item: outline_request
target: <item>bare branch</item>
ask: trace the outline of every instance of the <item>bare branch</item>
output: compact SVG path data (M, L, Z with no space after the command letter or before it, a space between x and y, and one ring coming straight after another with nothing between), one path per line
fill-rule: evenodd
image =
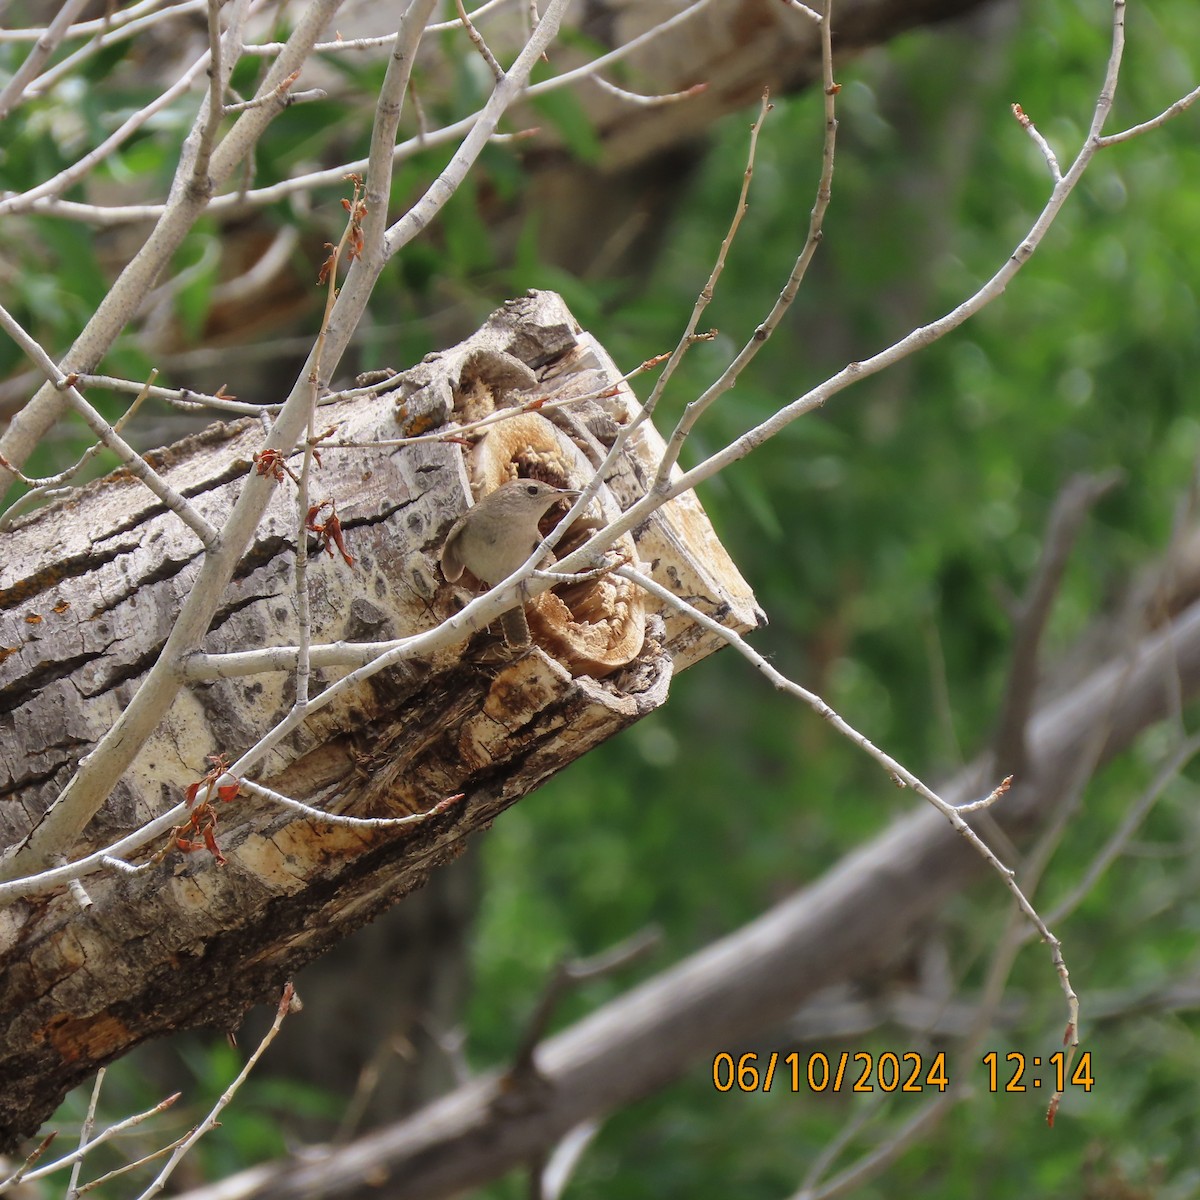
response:
M198 392L186 387L170 388L159 386L148 386L135 381L104 375L78 373L77 378L81 385L137 395L144 393L147 398L161 399L185 411L199 412L209 409L236 415L259 416L265 413L277 412L280 406L240 401L232 396L222 394L221 389L215 394Z
M316 43L313 52L322 53L350 52L393 46L397 39L396 33L378 36L357 38L340 38L333 41ZM245 46L245 54L266 57L274 56L282 50L284 43L268 42ZM492 14L513 0L487 0L469 14L472 20L477 21ZM428 34L461 30L462 20L455 18L439 22L429 23L424 26L424 32Z
M168 0L141 0L125 9L107 13L105 16L71 25L65 32L64 41L119 30L159 8ZM47 27L26 27L0 31L0 44L36 41L48 35L50 31ZM169 13L159 13L159 17L173 17L183 10L202 7L207 0L179 0Z
M79 1145L80 1158L73 1165L67 1192L67 1200L76 1200L83 1155L88 1147L94 1129L96 1108L106 1072L106 1067L98 1070L85 1117L81 1127Z
M63 374L45 351L4 308L0 305L0 325L43 372L51 385L84 420L105 446L118 455L125 467L194 531L204 546L215 544L217 532L189 501L177 492L139 455L83 396L74 385L73 376ZM12 470L12 465L0 454L0 470Z
M26 89L66 35L74 18L87 5L87 0L65 0L49 26L38 38L33 48L4 88L0 92L0 120L4 120L20 102Z
M436 215L458 186L491 137L505 111L522 95L532 95L534 89L526 86L530 71L557 33L566 5L555 0L550 1L542 18L509 70L499 82L451 161L422 197L403 217L387 230L384 241L384 254L388 259L410 242Z
M645 404L643 409L648 415L654 412L661 396L687 350L691 347L700 318L713 299L715 289L724 268L726 257L748 208L748 195L753 173L758 137L767 116L773 107L769 100L769 91L763 90L758 117L751 126L746 168L743 173L742 186L731 223L718 251L715 263L709 277L698 296L684 331Z
M679 92L645 95L633 92L616 85L596 74L590 79L593 84L609 94L625 102L641 108L651 108L675 103L695 97L704 93L709 86L705 83L697 83Z
M77 771L56 802L16 850L0 862L0 881L43 871L62 847L71 844L107 797L182 686L181 662L199 643L271 496L272 478L251 473L223 529L218 547L204 557L194 588L184 604L161 653L125 710ZM543 20L485 106L484 115L422 200L384 236L382 256L368 247L356 258L326 324L328 335L312 352L268 435L266 449L289 453L307 422L312 389L322 390L336 366L386 260L412 238L439 211L481 151L504 111L520 92L537 57L556 34L567 0L551 0ZM403 646L348 675L288 716L239 759L232 772L239 776L297 726L300 712L311 712L365 677L419 650L431 635L450 644L478 616L491 621L509 606L498 598L515 594L512 581L506 581L436 630L405 640ZM212 173L217 175L219 158L251 114L244 114L214 155ZM304 29L309 36L313 29L302 22L292 40ZM275 84L270 75L260 91ZM281 71L282 56L272 71Z
M1097 139L1098 146L1105 147L1129 140L1160 127L1189 108L1200 96L1200 87L1197 87L1174 103L1161 113L1147 121L1117 133L1103 136Z
M208 169L224 112L223 100L226 72L223 54L220 12L224 0L209 0L206 11L209 46L209 83L206 115L201 130L192 170L193 186L207 191L211 186L208 176Z
M832 1200L836 1197L844 1195L873 1178L894 1162L902 1151L932 1130L959 1096L954 1092L948 1091L926 1102L888 1138L852 1166L825 1184L811 1189L805 1188L794 1194L792 1200Z
M33 1181L49 1175L81 1161L83 1157L100 1145L123 1133L172 1106L183 1094L178 1092L167 1097L150 1108L121 1120L103 1130L98 1136L81 1145L73 1152L26 1175L26 1179ZM105 1073L102 1067L97 1079ZM5 1186L13 1181L7 1180Z
M877 762L897 785L910 787L931 804L990 866L1007 887L1026 918L1037 930L1049 951L1068 1005L1068 1028L1078 1030L1079 1000L1070 984L1069 974L1061 952L1061 942L1050 930L1017 883L1013 869L1006 866L961 815L959 806L950 804L907 769L854 728L819 697L780 673L746 643L743 638L633 568L627 566L616 569L616 574L633 582L664 603L668 604L727 641L778 689L802 701ZM1002 785L986 800L989 804L1006 790Z
M185 145L167 203L162 207L160 219L140 251L124 269L62 361L63 372L91 370L111 346L206 205L209 196L189 187L201 117ZM30 403L13 418L0 441L0 456L18 468L64 412L64 400L52 386L42 387ZM273 64L258 92L265 96L305 61L317 36L339 5L340 0L310 0L288 43L288 48ZM215 187L227 179L282 106L269 106L242 113L213 155L209 175ZM0 489L5 488L13 476L0 465Z
M15 500L0 516L0 534L10 528L14 519L23 511L39 502L58 499L70 493L71 489L66 486L104 447L104 441L98 441L86 450L76 463L54 476L38 479L31 479L19 471L15 472L19 481L31 489ZM152 390L148 383L142 386L134 400L112 427L118 433L127 425ZM150 382L157 376L157 371L151 371Z
M821 38L824 106L824 134L821 170L805 243L775 304L741 351L717 380L699 397L689 403L670 438L654 481L653 491L661 491L668 487L672 470L678 461L684 442L697 422L718 398L734 386L741 373L766 343L793 302L823 235L822 230L825 213L830 203L837 130L836 98L841 86L834 81L832 42L831 0L824 0L821 21Z
M751 922L615 999L539 1046L540 1103L505 1102L498 1072L474 1079L414 1115L324 1159L284 1162L259 1167L188 1194L187 1200L244 1200L269 1193L274 1200L329 1200L384 1172L402 1178L413 1196L447 1195L478 1185L555 1144L569 1130L669 1081L714 1048L738 1044L796 1013L797 1006L826 988L893 960L897 944L921 922L943 911L948 898L987 869L932 808L921 806L851 853L820 878ZM1132 660L1103 663L1082 684L1040 711L1033 725L1031 782L995 815L1007 828L1024 830L1053 810L1064 782L1090 748L1099 710L1110 732L1100 758L1109 759L1164 713L1162 671L1176 650L1185 661L1188 695L1200 688L1200 605L1191 605L1172 625L1143 640ZM983 763L974 763L941 790L953 803L969 798Z
M77 1195L84 1195L116 1178L129 1173L149 1163L157 1160L171 1153L186 1140L187 1133L172 1141L133 1161L127 1162L120 1166L89 1182L78 1189Z
M113 154L153 117L191 87L196 78L208 65L208 55L205 54L183 73L179 79L148 104L134 113L100 144L54 176L26 191L0 200L0 216L29 211L37 207L37 202L46 197L57 196L83 179L98 165Z
M509 1074L512 1080L536 1071L535 1054L538 1045L544 1038L551 1019L564 995L570 988L593 979L607 976L656 950L662 941L661 931L655 928L645 929L606 951L587 959L560 961L546 985L518 1045Z
M155 26L204 10L208 0L181 0L158 11L154 11L165 0L146 0L127 9L111 14L111 20L106 22L104 18L79 23L69 32L71 37L86 30L95 34L88 42L39 76L27 90L28 97L39 97L47 94L64 79L75 73L81 65L108 46L127 40ZM18 34L26 31L12 31Z
M226 114L244 112L279 100L286 106L328 98L328 94L324 89L318 88L309 89L301 92L293 92L288 89L296 76L294 75L279 85L271 96L238 103L225 105L224 110Z
M1043 154L1049 168L1052 180L1057 184L1062 178L1061 168L1053 151L1046 139L1037 129L1032 120L1024 112L1019 104L1014 103L1011 108L1018 122L1025 130Z
M242 789L269 801L330 825L369 829L386 829L421 823L448 810L464 798L461 793L447 797L427 811L396 818L366 818L327 812L277 792L251 780L243 779L239 781Z
M455 0L456 8L463 27L466 31L469 39L491 72L497 82L503 79L504 73L499 63L482 37L472 23L462 0Z
M52 1131L42 1139L40 1143L30 1152L16 1171L6 1178L0 1181L0 1192L9 1190L27 1177L31 1169L42 1156L57 1136L57 1131Z
M284 1019L293 1008L294 990L292 983L288 982L283 989L274 1020L270 1028L235 1079L223 1093L206 1117L176 1149L160 1173L148 1188L140 1194L138 1200L149 1200L160 1192L178 1164L198 1140L218 1124L217 1117L233 1098L262 1055L278 1033Z
M1057 924L1070 916L1091 893L1098 881L1126 847L1160 798L1168 785L1176 779L1187 765L1200 751L1200 732L1183 741L1161 766L1148 786L1130 807L1121 823L1097 853L1075 886L1055 904L1048 918Z
M801 2L801 0L782 0L783 3L794 10L802 13L811 19L816 22L820 22L822 18L821 14L808 5Z
M347 174L369 172L369 159L358 159L330 168L297 176L263 188L245 190L213 198L208 207L209 212L243 211L250 208L274 203L289 196L319 187L339 184ZM651 29L576 69L526 87L521 94L521 99L530 99L562 89L590 77L634 53L644 45L667 34L705 9L714 0L692 0L689 6ZM34 202L33 210L103 225L112 225L161 218L167 206L160 204L109 206L87 205L50 198ZM482 110L435 130L421 129L418 135L394 147L393 165L427 149L448 144L474 128L483 114ZM389 43L395 39L390 34L384 41Z
M868 359L852 363L689 470L656 484L650 495L627 509L622 518L564 558L558 568L567 572L591 565L598 552L615 538L637 526L661 501L683 494L758 448L803 414L814 411L850 385L879 372L947 335L1002 294L1009 282L1034 253L1093 158L1100 131L1111 109L1123 46L1124 0L1114 0L1114 28L1113 47L1087 136L1070 169L1055 187L1029 232L994 276L979 290L941 318L912 332Z
M376 109L367 164L366 214L363 223L363 254L369 256L373 263L385 254L384 242L393 168L395 164L395 140L405 96L409 87L415 55L427 21L434 7L432 0L423 0L406 9L399 28Z

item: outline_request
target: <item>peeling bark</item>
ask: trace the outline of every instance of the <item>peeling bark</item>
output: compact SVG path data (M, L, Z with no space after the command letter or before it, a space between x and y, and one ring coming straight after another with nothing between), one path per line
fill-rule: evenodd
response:
M577 675L539 648L520 660L491 665L462 645L384 672L320 711L268 756L255 778L271 788L327 811L363 817L423 813L457 792L465 798L417 825L392 829L334 826L244 795L222 809L218 837L229 864L172 849L156 866L136 876L102 873L84 880L92 904L82 910L67 891L0 908L0 1008L8 1018L0 1053L0 1145L32 1132L70 1087L147 1037L197 1026L236 1027L247 1007L268 999L291 973L389 906L463 849L465 838L565 765L664 702L672 673L716 649L712 637L688 622L651 612L638 658L601 680ZM161 648L201 561L193 536L134 480L118 473L23 521L8 534L0 574L0 846L10 848L28 833L88 750L113 722ZM412 369L394 393L330 404L319 417L353 448L325 445L312 499L335 498L354 568L308 544L313 641L387 639L433 627L462 601L434 567L441 540L465 504L468 484L463 447L444 441L400 448L362 444L444 424L483 385L501 407L529 387L575 396L615 382L619 373L554 295L544 292L504 306L473 339ZM193 683L182 692L69 858L104 846L174 806L214 752L236 756L289 710L295 692L288 672ZM202 647L212 653L296 643L297 627L292 594L297 521L293 486L281 484ZM636 551L658 577L735 628L753 628L762 617L694 498L680 498L634 533ZM154 455L155 466L218 527L230 510L266 427L252 419L211 429ZM584 459L594 460L636 408L624 386L605 399L573 406L561 426ZM623 509L641 495L660 443L647 426L607 483L611 502ZM314 695L342 672L314 671Z

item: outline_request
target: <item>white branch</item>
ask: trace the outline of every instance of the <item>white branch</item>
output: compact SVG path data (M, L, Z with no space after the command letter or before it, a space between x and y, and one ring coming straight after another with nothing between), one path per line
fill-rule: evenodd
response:
M53 177L23 192L11 195L0 201L0 216L35 210L40 199L57 196L83 179L98 165L113 154L155 115L170 104L180 95L190 90L197 76L207 68L210 60L209 52L205 52L178 80L148 104L131 115L107 138L92 150Z
M161 1191L178 1164L202 1136L218 1125L217 1118L221 1112L231 1101L262 1055L278 1033L284 1019L292 1008L295 990L289 981L285 986L272 1025L235 1079L223 1093L206 1117L176 1149L152 1184L139 1195L138 1200L149 1200Z
M963 809L946 801L914 774L859 732L817 695L786 677L749 646L742 637L649 578L627 566L613 572L628 580L722 638L733 647L778 689L803 702L845 737L878 763L896 784L911 788L932 805L988 864L1009 890L1021 911L1048 947L1068 1004L1068 1028L1073 1032L1078 1030L1079 1012L1078 998L1070 984L1069 974L1061 953L1061 944L1017 883L1013 869L1005 865L962 816ZM990 804L1002 791L997 789L986 800Z
M139 252L122 272L60 364L64 372L91 370L110 348L207 204L212 191L198 190L190 176L204 122L200 116L185 144L168 199L162 208L158 222ZM0 455L19 468L62 414L65 401L50 385L43 387L11 421L0 442ZM307 59L313 42L339 6L340 0L310 0L288 43L288 49L276 60L260 87L260 95L270 94ZM209 173L213 188L226 180L283 106L282 102L243 113L215 151ZM13 476L0 464L0 490L4 489Z
M208 206L211 212L238 211L274 203L289 196L322 187L339 185L347 174L365 172L369 166L369 159L357 159L334 167L302 175L268 186L215 197ZM714 0L694 0L688 7L639 36L582 66L525 88L520 98L530 99L569 87L620 61L646 44L670 32L705 9ZM106 226L159 218L165 210L163 204L110 206L88 205L48 198L35 203L32 210ZM435 130L427 130L397 145L393 152L393 165L428 149L448 144L474 128L484 109Z
M206 547L216 543L217 532L189 501L171 487L120 435L82 395L74 385L71 376L64 374L44 350L1 305L0 325L43 372L52 386L82 418L106 446L119 456L124 466L189 527ZM7 465L0 456L0 470Z
M154 666L148 672L125 710L80 766L59 797L19 847L0 862L0 880L10 880L43 869L74 840L103 803L175 697L183 681L181 661L197 647L269 500L274 483L269 475L250 474L214 551L205 555L193 587ZM355 261L319 339L268 435L266 447L288 455L307 422L311 395L322 390L337 365L387 259L411 239L437 213L478 156L499 119L524 86L529 71L556 34L568 0L550 0L545 16L488 102L480 120L422 200L384 236L382 253L371 253L371 246ZM355 677L355 672L288 717L237 762L234 774L240 774L297 723L296 714L326 702ZM255 114L244 114L213 156L212 174L242 124ZM260 91L277 85L282 56ZM475 615L470 604L455 620L466 623ZM455 636L444 627L435 633L451 645ZM378 671L389 657L384 654L370 669ZM487 604L496 605L499 600L489 595ZM505 606L487 615L493 620Z
M88 0L66 0L46 30L39 37L26 58L0 93L0 121L4 120L20 102L28 86L65 36L74 17L86 6Z
M107 14L102 17L71 25L66 31L64 41L117 30L161 7L168 0L142 0L128 8ZM47 27L28 27L0 31L0 44L29 42L36 41L51 32ZM181 0L171 6L171 12L159 14L160 18L176 15L191 8L202 7L207 0Z

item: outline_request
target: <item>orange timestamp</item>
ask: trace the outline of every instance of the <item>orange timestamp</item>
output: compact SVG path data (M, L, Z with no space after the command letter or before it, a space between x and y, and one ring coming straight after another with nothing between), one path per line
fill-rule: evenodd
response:
M1022 1052L1010 1052L1001 1057L997 1051L990 1051L981 1058L988 1074L988 1091L1018 1093L1044 1088L1059 1093L1066 1092L1068 1085L1089 1093L1095 1084L1092 1072L1092 1058L1090 1050L1082 1052L1076 1062L1070 1063L1068 1054L1064 1051L1057 1051L1044 1059L1039 1056L1029 1056ZM1050 1072L1044 1078L1042 1071Z
M944 1093L949 1086L945 1051L926 1055L913 1051L899 1054L843 1051L835 1054L773 1051L767 1054L749 1051L736 1056L726 1051L715 1054L712 1065L713 1085L718 1092L769 1092L776 1088L793 1092L918 1093L933 1090ZM1083 1051L1075 1061L1063 1050L1043 1058L1019 1052L1001 1053L991 1050L980 1060L986 1069L989 1092L1022 1093L1043 1088L1061 1095L1069 1086L1089 1093L1095 1085L1091 1051Z
M766 1054L748 1051L736 1057L727 1052L716 1053L712 1068L713 1085L718 1092L768 1092L777 1086L792 1092L921 1093L931 1088L944 1093L949 1086L945 1051L928 1056L916 1052L896 1053L849 1052L845 1050L832 1055L816 1052L804 1055L794 1051L783 1056L776 1050Z

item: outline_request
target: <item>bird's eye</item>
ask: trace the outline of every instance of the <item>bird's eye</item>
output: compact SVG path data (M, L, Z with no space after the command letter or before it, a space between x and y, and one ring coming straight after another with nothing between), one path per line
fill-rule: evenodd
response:
M539 493L539 488L536 483L532 483L527 485L525 490L528 496L537 496Z

